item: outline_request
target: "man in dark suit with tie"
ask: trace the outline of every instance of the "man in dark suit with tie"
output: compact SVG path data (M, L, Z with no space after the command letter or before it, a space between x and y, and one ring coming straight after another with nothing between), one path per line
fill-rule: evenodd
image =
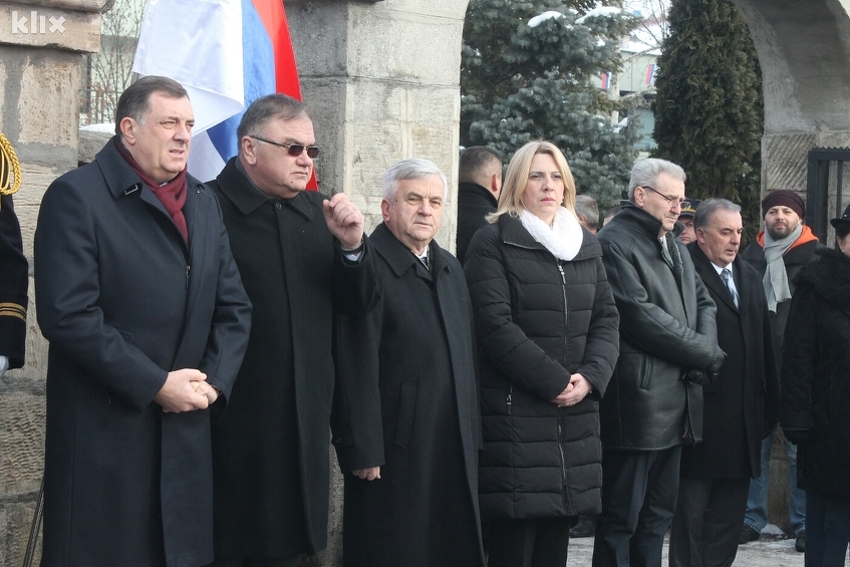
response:
M669 563L671 567L702 565L706 567L731 566L735 558L745 510L750 479L760 476L760 449L762 439L773 430L778 414L778 374L775 361L769 315L760 275L753 267L738 258L742 229L741 207L723 199L708 199L698 207L694 220L696 241L688 246L696 270L717 305L718 343L727 356L716 380L704 385L704 427L703 442L683 449L678 502L671 530Z

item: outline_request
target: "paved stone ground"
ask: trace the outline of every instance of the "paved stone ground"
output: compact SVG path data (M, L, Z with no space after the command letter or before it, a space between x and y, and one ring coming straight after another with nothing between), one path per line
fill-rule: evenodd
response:
M795 552L794 545L794 539L777 539L777 536L763 536L761 540L739 546L734 567L804 567L804 554ZM588 567L591 563L593 538L570 539L567 567ZM667 566L667 543L664 545L663 566ZM846 561L845 565L850 566L850 561Z

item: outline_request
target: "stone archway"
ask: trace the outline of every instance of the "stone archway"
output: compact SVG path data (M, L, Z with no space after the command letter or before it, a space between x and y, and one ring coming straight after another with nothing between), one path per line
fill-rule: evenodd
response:
M850 3L846 0L813 0L805 2L790 0L734 0L749 26L763 71L765 107L765 130L762 146L762 193L779 188L788 188L804 193L806 189L807 151L815 147L850 147Z

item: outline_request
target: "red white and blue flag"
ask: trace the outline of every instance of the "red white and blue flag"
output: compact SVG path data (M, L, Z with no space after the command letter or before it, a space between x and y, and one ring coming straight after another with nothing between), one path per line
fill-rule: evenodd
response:
M645 81L646 86L651 86L654 82L657 70L657 65L653 63L648 65L646 70L646 74Z
M600 77L600 85L601 89L606 90L610 87L611 77L612 76L611 72L603 72Z
M236 129L244 111L254 100L264 95L279 92L301 100L300 86L285 13L282 0L148 0L132 71L142 75L159 75L169 77L181 83L188 90L196 120L189 163L189 172L203 182L215 178L228 160L237 154Z

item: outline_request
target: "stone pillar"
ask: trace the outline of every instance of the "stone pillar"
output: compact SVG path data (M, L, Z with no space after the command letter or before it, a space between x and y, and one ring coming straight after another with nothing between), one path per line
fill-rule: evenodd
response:
M82 53L99 50L100 12L108 0L56 0L49 2L21 0L17 3L0 2L0 130L9 140L21 162L22 186L14 198L16 211L21 224L25 251L32 271L32 241L41 197L51 181L77 165L77 136ZM31 280L29 295L26 365L20 370L7 371L0 385L0 567L22 565L43 469L44 432L44 384L46 368L46 344L37 328Z
M459 151L459 82L463 23L468 0L385 0L374 3L324 0L285 0L286 8L305 101L312 107L317 139L324 151L316 166L322 191L327 193L346 192L367 216L367 227L370 232L380 221L381 178L387 167L398 160L410 157L428 158L438 164L449 178L450 194L436 241L453 252L456 229L456 182Z
M318 144L324 149L316 167L322 192L345 192L366 215L368 233L380 223L381 179L389 164L408 157L428 158L438 164L448 177L450 191L436 239L442 247L455 251L457 176L459 152L460 78L462 30L468 0L387 0L371 2L328 0L285 0L285 4L301 81L303 99L311 106ZM332 451L333 485L331 491L331 520L328 550L309 563L329 566L341 565L341 542L342 480Z

